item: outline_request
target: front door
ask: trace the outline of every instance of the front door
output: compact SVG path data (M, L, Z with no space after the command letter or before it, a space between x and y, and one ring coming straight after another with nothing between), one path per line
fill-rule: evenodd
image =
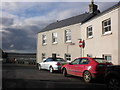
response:
M52 53L52 58L56 58L56 53Z

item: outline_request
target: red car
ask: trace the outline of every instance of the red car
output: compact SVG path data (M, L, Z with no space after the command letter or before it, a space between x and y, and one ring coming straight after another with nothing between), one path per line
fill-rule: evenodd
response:
M68 64L63 65L61 69L62 73L66 78L67 75L71 75L83 77L83 78L85 82L89 82L93 79L91 78L96 78L100 76L100 77L103 76L104 76L106 67L108 66L106 65L112 65L112 63L107 61L107 60L102 59L104 58L95 58L83 57L81 58L76 58L75 60Z

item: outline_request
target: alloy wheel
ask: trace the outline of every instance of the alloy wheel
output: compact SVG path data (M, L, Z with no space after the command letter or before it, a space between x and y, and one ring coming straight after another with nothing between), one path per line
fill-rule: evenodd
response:
M63 76L66 77L67 77L67 72L65 68L64 67L62 74L63 72Z
M41 70L41 65L38 65L38 69Z
M119 80L115 78L111 78L108 83L108 86L109 90L120 90L120 84Z
M49 69L50 73L53 73L53 67L50 67Z
M89 83L91 81L92 77L89 71L85 71L83 77L85 82Z

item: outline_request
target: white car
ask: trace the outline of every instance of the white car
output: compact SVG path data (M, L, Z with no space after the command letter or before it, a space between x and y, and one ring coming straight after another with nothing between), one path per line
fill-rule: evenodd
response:
M64 59L60 58L48 58L42 62L38 64L38 68L39 70L44 69L48 70L52 73L55 71L60 71L61 70L61 66L67 63Z

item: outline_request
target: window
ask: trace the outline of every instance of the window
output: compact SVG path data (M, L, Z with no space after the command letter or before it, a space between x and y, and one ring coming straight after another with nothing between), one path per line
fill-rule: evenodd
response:
M45 45L47 44L47 41L46 43L47 39L46 35L42 35L42 44Z
M103 35L110 34L111 34L111 19L106 19L108 20L104 20L102 23L102 29L103 27L102 33Z
M70 63L73 65L80 64L80 59L76 59L72 62Z
M65 57L66 61L71 61L71 55L69 54L65 54Z
M57 43L57 33L52 33L52 43L55 44Z
M87 59L81 59L80 64L88 64L89 62L89 60Z
M107 63L108 61L103 58L93 58L96 62L101 63Z
M65 42L71 42L71 30L65 30Z
M92 26L88 26L87 29L87 38L92 38L93 37Z
M104 53L103 58L108 61L112 61L112 56L108 54L109 55L105 54Z
M43 60L46 58L45 55L46 57L45 53L42 53L42 60Z
M87 54L87 57L92 57L92 54Z
M54 60L51 58L47 58L45 62L50 62Z

